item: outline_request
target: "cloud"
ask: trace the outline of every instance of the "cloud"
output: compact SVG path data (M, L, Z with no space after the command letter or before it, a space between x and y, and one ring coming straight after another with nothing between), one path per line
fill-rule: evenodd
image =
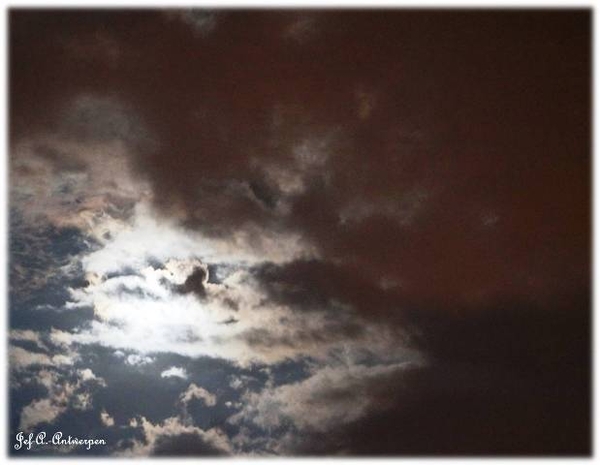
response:
M187 379L188 375L185 369L180 367L176 367L174 366L170 368L161 372L161 377L164 378L172 377L176 377L184 379Z
M93 381L97 382L101 385L106 385L105 381L103 379L96 376L91 369L87 368L86 369L78 370L78 374L80 378L83 382L88 381Z
M29 431L41 423L53 423L56 419L70 408L77 410L89 410L92 406L92 393L89 389L94 386L106 387L106 383L102 378L96 377L90 369L84 369L63 373L46 369L41 369L36 374L36 381L47 390L47 397L33 400L21 410L18 429L22 431Z
M34 343L36 347L43 350L47 350L46 346L41 339L40 333L29 329L22 330L14 329L9 330L9 339L14 342L15 341L26 341Z
M126 363L133 366L137 366L149 364L154 362L154 359L152 357L139 355L140 354L131 354L126 357Z
M207 296L206 285L208 278L208 269L201 267L197 267L188 275L184 283L176 288L177 291L185 294L192 293L201 299L205 298Z
M194 383L191 383L186 390L180 395L179 399L183 404L187 404L193 399L199 399L203 401L206 406L211 407L215 406L217 401L217 397L213 394L203 388L198 386ZM163 376L165 372L162 373L161 376Z
M77 229L69 227L55 227L44 222L43 224L30 223L16 210L11 217L11 230L10 251L12 258L9 269L10 291L11 297L16 301L29 307L35 306L40 309L51 309L65 302L60 299L64 293L64 283L77 280L79 271L76 257L89 246L84 237ZM36 294L44 291L56 293L56 297L47 295L45 300L34 301Z
M81 392L83 393L76 394L73 399L72 404L73 408L84 411L92 409L92 395L88 392Z
M29 431L34 427L42 423L51 423L62 413L66 410L65 406L56 404L50 399L43 399L35 401L24 407L21 413L21 418L18 429L22 431Z
M389 380L397 377L406 371L413 370L419 366L411 362L402 364L369 367L360 365L340 366L326 366L316 369L312 375L302 381L246 394L241 412L232 417L231 422L249 421L267 431L277 430L290 422L300 431L310 431L324 434L350 423L363 416L374 408L386 409L386 397L378 397L375 386L388 384Z
M211 34L216 28L218 24L218 17L222 14L215 11L195 9L193 10L170 11L166 13L167 17L172 18L177 18L188 26L193 30L194 34L200 37L205 37Z
M76 344L98 344L136 353L128 355L127 362L158 352L171 352L189 356L209 355L227 359L243 365L254 362L273 361L306 356L321 357L345 344L390 358L407 356L407 347L398 345L398 337L403 337L400 330L387 328L369 322L361 316L362 307L380 311L394 311L393 295L378 297L379 288L337 266L317 261L295 261L286 264L266 263L249 266L243 262L228 261L229 274L214 282L209 273L211 256L196 258L189 249L181 249L182 255L168 257L169 248L165 247L164 263L159 264L140 247L140 255L130 248L122 256L124 261L118 267L107 246L82 258L87 275L86 287L72 288L70 306L93 308L95 318L77 331L53 331L51 337L54 342L69 346ZM306 315L297 311L301 306L314 314ZM373 295L379 301L368 301Z
M515 30L510 39L494 38L491 44L482 17L451 16L461 25L451 40L451 53L442 53L421 33L424 29L438 35L442 18L430 23L426 14L409 19L398 12L385 18L374 12L352 19L365 37L350 32L345 15L316 15L324 21L322 38L311 49L314 59L301 61L302 73L285 63L289 44L281 40L281 32L292 24L310 24L305 14L281 15L257 13L250 25L233 12L228 18L229 34L252 34L261 45L261 54L247 50L255 65L232 72L226 59L198 72L191 70L171 78L172 87L186 89L186 98L168 97L139 100L141 116L148 119L162 147L134 157L135 168L157 194L152 200L160 213L190 228L215 237L228 237L254 229L259 238L267 232L294 233L328 261L353 262L376 281L386 279L405 283L405 292L411 299L464 302L510 293L526 297L539 294L526 284L530 276L563 286L561 256L568 257L570 268L586 268L587 254L577 252L580 237L588 229L587 190L577 186L587 167L586 149L576 137L564 142L558 132L551 131L556 144L540 139L536 132L507 129L500 114L488 125L490 108L521 121L562 121L560 106L572 104L563 97L545 99L550 109L534 118L524 109L537 107L538 98L528 94L525 103L514 104L519 85L539 87L535 63L513 54L513 45L526 42L549 57L559 69L567 65L548 49L543 30L551 33L546 24L538 30ZM478 68L486 43L507 71L522 78L498 92L491 89L489 81L473 79L467 68L453 66L460 61ZM542 186L555 184L561 175L529 161L541 159L540 147L548 147L544 156L562 160L557 147L566 144L581 157L567 161L569 199ZM505 219L492 234L481 231L479 215L492 209ZM238 56L232 44L220 42L203 47L208 61L211 51L219 56ZM531 252L541 240L549 254L550 267L538 265ZM575 76L568 75L566 83L576 94L581 108L587 100ZM577 210L577 221L561 222L553 205L567 216L575 203L584 205ZM558 94L557 82L548 77L540 91L552 97ZM459 107L471 123L462 125L442 115L453 115ZM569 279L571 288L586 287L582 273ZM452 68L451 91L437 79ZM184 62L186 56L172 44L169 57ZM154 95L144 82L131 90L136 94ZM581 60L570 57L573 66L584 71L582 49L578 47ZM562 225L562 233L545 227L549 218ZM558 242L573 253L550 252ZM434 55L438 61L424 60L418 48ZM569 36L569 45L582 44L580 36ZM151 117L159 114L182 115L176 119ZM569 129L580 133L579 125L568 121ZM371 95L378 95L376 107L371 108ZM517 182L510 173L516 172L525 178ZM506 244L525 243L529 247L511 247ZM486 41L466 39L471 36L486 37ZM457 262L462 264L460 276L455 272ZM523 277L515 278L513 263ZM358 73L356 55L363 60ZM373 70L389 69L383 76ZM509 149L506 140L516 140ZM475 93L478 98L461 98Z
M144 139L148 139L148 135L143 125L136 116L135 112L130 109L120 101L108 97L91 94L82 94L69 103L60 122L58 132L70 139L82 140L89 143L118 140L133 144Z
M109 238L126 228L133 213L134 204L143 196L143 185L131 179L125 154L127 150L122 143L113 141L88 143L54 135L41 135L22 140L13 149L11 155L11 178L20 180L11 184L11 206L14 210L11 220L23 233L32 230L27 236L39 237L45 229L60 232L76 229L87 241L87 247L106 243ZM48 255L53 249L41 249L40 254ZM105 165L107 155L112 160ZM15 222L20 217L21 223Z
M240 389L244 384L244 382L242 378L237 376L233 376L230 381L229 386L234 389Z
M115 422L114 423L114 418L109 415L106 411L107 410L102 410L100 414L100 419L103 425L107 427L111 427L114 426Z
M144 435L143 441L135 440L133 446L129 449L121 452L121 455L130 456L165 455L199 455L214 456L227 455L231 453L231 448L225 434L216 428L212 428L206 431L192 425L183 424L178 417L170 417L160 423L154 424L143 417L133 425L141 427Z
M584 312L570 310L586 308L584 304L573 301L563 307L546 308L546 318L539 319L540 310L510 302L467 317L462 313L452 315L448 309L435 311L422 309L414 312L419 324L421 339L418 343L427 358L427 363L381 382L370 382L363 378L367 386L358 397L378 399L382 404L365 410L363 415L345 424L338 423L325 434L311 431L310 422L305 429L306 434L290 434L279 442L287 454L316 455L334 453L365 456L388 455L544 454L570 455L589 448L589 436L586 432L590 419L589 356L587 339L575 343L568 335L583 332L588 325ZM281 401L282 391L266 391L265 402L273 398ZM514 428L525 428L528 432L527 438L513 436ZM563 421L580 425L574 429L564 430ZM563 331L552 330L558 322ZM314 399L328 398L315 393ZM265 422L259 413L256 418Z
M11 346L9 348L9 358L11 367L15 370L19 370L33 365L36 366L50 366L73 365L77 356L77 355L72 352L67 352L67 354L61 354L49 355L45 353L27 351L21 347Z

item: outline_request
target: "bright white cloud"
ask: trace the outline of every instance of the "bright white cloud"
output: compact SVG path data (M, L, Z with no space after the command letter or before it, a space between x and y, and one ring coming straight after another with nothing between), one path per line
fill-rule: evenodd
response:
M81 380L85 382L86 381L94 381L103 386L106 386L106 383L104 379L95 375L91 369L87 368L86 369L82 369L78 370L78 373Z
M71 297L77 305L94 308L95 318L89 326L76 332L53 330L50 336L53 343L68 346L75 344L100 344L122 352L135 352L125 358L128 364L149 363L153 353L168 352L192 357L205 356L224 358L245 366L254 362L270 363L302 356L322 358L331 352L346 347L348 340L344 332L332 331L330 337L322 337L324 329L331 325L331 314L312 311L310 315L269 301L248 270L240 267L225 278L221 284L205 283L206 299L200 299L192 293L182 294L176 290L197 267L207 267L199 258L170 258L162 265L145 265L133 273L93 279L86 288L72 290ZM353 336L352 346L359 350L367 350L385 357L405 358L407 349L398 344L398 335L387 328L372 324L365 325L360 334ZM341 307L334 310L341 315L349 310Z
M174 366L160 373L162 378L174 377L178 377L183 379L187 379L188 376L186 370L183 368Z
M126 361L128 365L137 366L149 364L154 362L154 358L148 356L144 356L137 354L131 354L127 356Z

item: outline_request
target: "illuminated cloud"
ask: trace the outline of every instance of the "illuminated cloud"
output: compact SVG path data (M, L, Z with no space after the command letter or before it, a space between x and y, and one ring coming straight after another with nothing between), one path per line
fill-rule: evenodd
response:
M142 356L138 354L130 354L125 359L127 364L135 366L136 365L143 365L148 364L154 362L154 358L146 356Z
M111 415L106 412L106 410L102 410L100 414L100 419L101 421L104 426L109 427L114 426L115 422L114 423L114 418L110 416Z
M67 354L63 354L59 353L54 355L49 355L44 353L27 351L27 350L20 347L12 346L9 349L9 359L12 367L17 370L33 365L46 366L73 365L76 354L72 352L67 352Z
M385 409L385 398L380 397L377 386L389 384L390 380L402 375L404 371L414 370L419 365L412 363L370 367L359 365L340 365L326 366L316 369L312 375L301 382L275 387L269 387L259 392L250 392L245 395L242 411L231 418L232 423L249 422L267 431L277 430L287 422L292 422L296 428L324 434L358 419L375 408Z
M190 425L183 424L179 417L170 417L159 423L155 424L149 421L144 416L139 421L135 419L132 425L141 427L144 437L143 441L135 440L131 448L120 453L125 456L172 455L206 455L210 456L227 455L231 453L231 447L225 434L218 429L214 428L206 430Z
M19 430L25 431L29 431L34 427L42 423L51 423L67 408L64 406L59 404L53 403L51 399L43 399L35 401L24 407L21 413L21 420L19 426Z
M92 395L88 388L92 386L106 386L105 381L101 378L96 377L90 369L77 370L74 374L76 378L75 382L69 381L69 377L57 371L51 371L46 368L38 372L37 381L47 390L47 397L34 400L23 408L20 414L19 430L30 431L39 424L46 423L52 423L69 408L80 410L89 410L92 406Z
M175 377L186 379L188 378L188 375L185 369L180 367L172 367L160 373L162 378Z

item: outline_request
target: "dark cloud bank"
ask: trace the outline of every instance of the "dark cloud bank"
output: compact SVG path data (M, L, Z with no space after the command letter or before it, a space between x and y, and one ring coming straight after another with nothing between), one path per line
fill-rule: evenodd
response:
M227 237L243 229L251 242L269 234L296 233L317 251L316 258L254 266L249 272L271 302L287 305L299 313L333 312L320 335L304 335L305 339L357 338L370 323L383 324L430 362L364 385L362 395L379 401L364 415L322 434L305 429L285 443L286 454L417 455L589 455L591 450L590 297L590 12L582 10L541 11L220 11L197 17L151 11L12 11L10 15L10 88L11 144L34 132L65 131L55 123L66 103L82 94L108 97L135 114L147 132L134 136L100 106L87 116L96 122L88 127L82 114L69 133L85 138L121 138L129 144L134 172L152 186L156 211L190 229L212 237ZM157 440L155 454L221 454L189 432ZM199 267L176 291L205 299L210 272ZM257 334L260 344L286 344Z

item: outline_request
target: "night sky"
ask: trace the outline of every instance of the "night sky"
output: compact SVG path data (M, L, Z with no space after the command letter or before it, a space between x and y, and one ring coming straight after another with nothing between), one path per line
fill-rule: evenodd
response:
M58 10L12 9L9 13L9 445L20 431L106 439L106 445L92 448L42 446L10 452L15 455L146 456L150 455L323 456L589 455L591 451L591 237L591 10L268 10Z

